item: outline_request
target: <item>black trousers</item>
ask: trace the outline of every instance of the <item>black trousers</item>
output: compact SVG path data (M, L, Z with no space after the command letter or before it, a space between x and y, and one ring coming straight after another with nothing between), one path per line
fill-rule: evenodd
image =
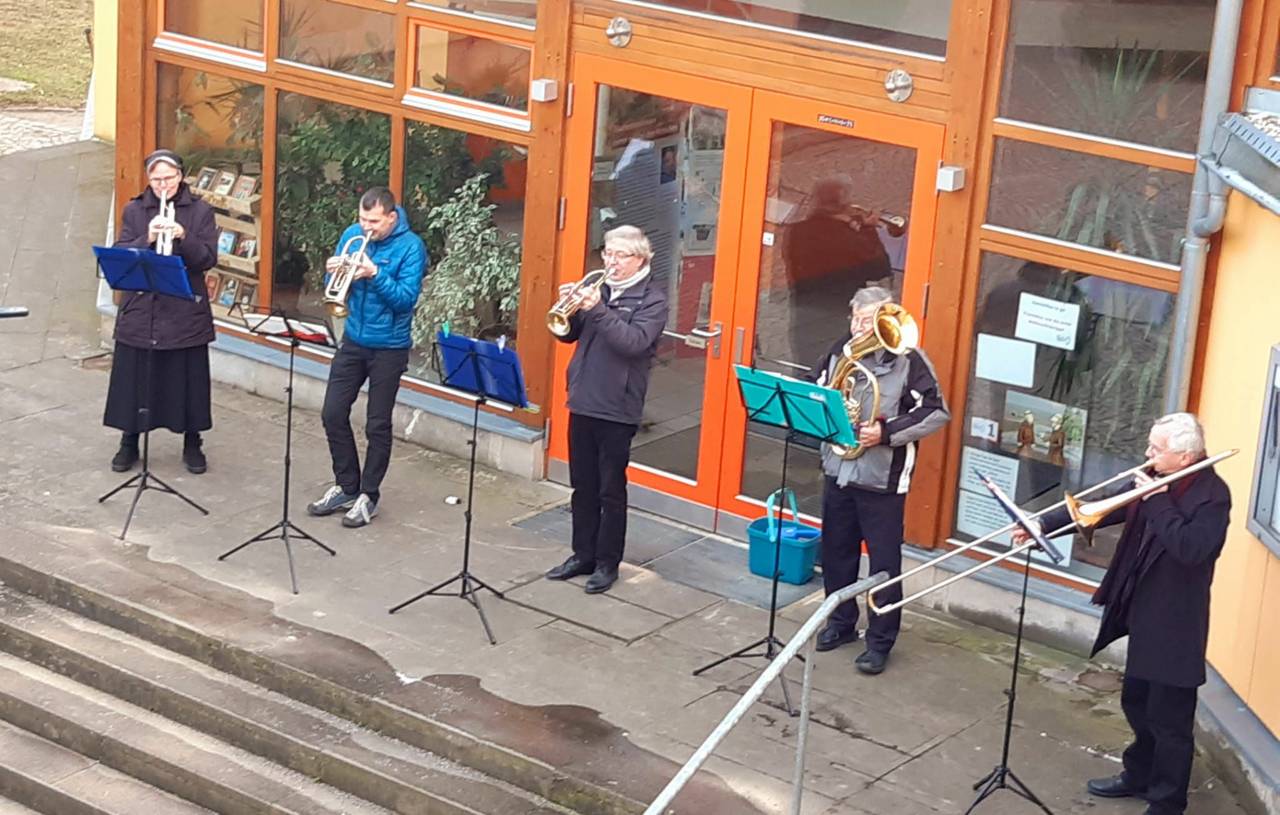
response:
M570 413L569 422L569 460L572 520L572 545L574 554L583 562L617 566L623 558L627 520L627 481L626 470L629 462L631 440L638 429L636 425L621 423Z
M374 349L345 340L332 360L321 416L331 455L335 480L347 494L366 493L376 504L380 496L379 488L389 466L392 444L392 414L402 374L408 369L409 349ZM367 379L369 385L365 428L368 445L363 470L350 421L350 409Z
M1134 733L1134 740L1123 752L1124 777L1132 786L1146 789L1145 797L1149 802L1151 815L1181 815L1185 810L1194 754L1193 732L1198 688L1177 687L1147 680L1133 678L1125 675L1122 686L1121 705L1127 720Z
M901 573L905 495L879 493L852 486L838 487L835 478L826 477L823 496L822 563L825 593L829 595L857 581L859 577L862 543L866 541L869 558L869 574L886 571L893 578ZM869 650L887 653L892 649L900 629L901 613L899 609L887 615L870 614L866 632L866 645ZM860 613L855 600L849 600L838 607L828 623L843 631L855 629ZM877 594L877 599L889 604L902 598L901 584Z

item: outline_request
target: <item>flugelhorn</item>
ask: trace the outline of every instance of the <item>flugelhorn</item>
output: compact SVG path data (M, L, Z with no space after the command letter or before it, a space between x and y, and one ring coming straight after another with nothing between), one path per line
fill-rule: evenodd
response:
M159 198L160 203L158 217L161 222L157 229L156 252L161 255L172 255L174 234L176 227L176 216L173 202L169 201L166 193L162 193Z
M913 317L899 305L887 303L878 308L873 316L872 330L862 337L852 338L845 344L827 387L840 391L850 421L856 431L864 417L879 417L880 391L878 380L870 370L859 361L864 357L882 349L899 356L919 345L919 328ZM865 450L863 446L848 447L832 443L831 448L836 455L847 460L859 457ZM856 395L859 378L864 378L871 387L872 401L869 412Z
M1130 489L1109 498L1091 502L1079 503L1079 497L1099 490L1111 484L1134 476L1152 465L1150 460L1081 491L1029 516L1033 521L1065 505L1074 521L1058 529L1044 532L1047 538L1056 537L1075 528L1086 534L1110 512L1142 498L1186 476L1217 463L1238 453L1238 449L1230 449L1140 487ZM890 604L882 606L875 600L875 595L947 560L977 547L1018 528L1017 522L1011 522L1005 526L923 563L870 590L867 595L867 606L876 614L886 614L1039 545L1033 539L1018 545ZM1078 519L1071 506L1073 500L1086 511Z
M607 270L600 269L589 272L568 291L558 299L548 312L546 320L548 329L554 336L565 337L570 331L570 319L580 308L585 294L589 291L599 291L607 278Z
M366 249L372 232L354 235L345 242L339 254L340 262L338 267L330 276L324 290L323 303L334 318L345 318L349 311L346 303L355 273L366 260Z

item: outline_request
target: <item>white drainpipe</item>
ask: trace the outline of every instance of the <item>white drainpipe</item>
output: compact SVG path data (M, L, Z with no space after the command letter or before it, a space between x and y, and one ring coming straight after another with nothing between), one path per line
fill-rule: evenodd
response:
M1164 412L1186 410L1195 350L1205 268L1211 236L1221 229L1225 215L1228 188L1221 180L1204 169L1197 159L1183 247L1164 406ZM1196 152L1198 160L1211 152L1216 125L1229 106L1239 33L1243 0L1219 0L1216 7L1203 107Z

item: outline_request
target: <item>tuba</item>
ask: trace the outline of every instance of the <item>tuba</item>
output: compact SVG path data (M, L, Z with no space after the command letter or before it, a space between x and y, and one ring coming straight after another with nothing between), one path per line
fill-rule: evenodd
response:
M342 318L347 316L348 310L346 303L355 272L366 258L366 249L371 233L355 234L345 242L339 254L341 262L338 268L330 276L324 290L323 303L334 318Z
M159 211L158 216L162 223L158 230L155 253L162 255L171 255L173 250L173 244L176 221L175 209L172 201L168 200L167 194L162 193L159 198Z
M851 338L845 345L841 356L827 386L840 392L851 423L856 430L865 416L879 416L880 394L878 381L868 368L860 362L861 358L882 349L899 356L919 345L919 330L916 321L905 309L896 304L886 303L876 310L871 331L860 337ZM872 403L869 411L864 412L862 403L856 396L859 377L865 378L872 389ZM831 450L842 459L853 460L865 452L862 446L849 447L832 443Z
M570 332L570 319L579 309L586 292L601 289L607 277L607 270L600 269L588 273L568 292L559 298L549 311L546 319L548 328L552 334L558 337L565 337Z

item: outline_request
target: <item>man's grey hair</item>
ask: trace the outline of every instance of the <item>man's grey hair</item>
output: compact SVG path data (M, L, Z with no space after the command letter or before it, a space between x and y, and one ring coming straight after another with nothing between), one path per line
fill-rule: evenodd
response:
M1203 455L1205 451L1203 428L1194 414L1183 412L1179 412L1162 416L1153 423L1153 429L1162 428L1167 435L1167 447L1170 452Z
M893 293L882 286L867 286L856 292L849 302L850 309L857 310L893 302Z
M641 229L632 225L622 225L608 231L604 237L604 246L641 257L647 263L653 258L653 251L649 239Z

